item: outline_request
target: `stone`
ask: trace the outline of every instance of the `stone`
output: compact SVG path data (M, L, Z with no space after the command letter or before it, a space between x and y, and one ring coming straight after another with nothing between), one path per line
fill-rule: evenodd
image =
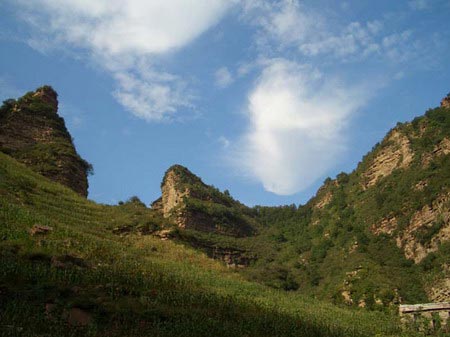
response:
M83 259L69 255L63 255L61 256L53 256L51 259L51 266L55 268L64 269L70 267L75 267L82 268L87 267L86 263Z
M163 229L165 230L161 230L154 233L153 235L160 238L160 239L164 241L167 240L173 236L173 230L171 229Z
M75 326L85 326L89 325L92 321L92 314L80 308L74 307L69 310L67 314L67 320L70 325Z
M45 312L46 316L50 318L51 317L53 312L54 312L56 308L56 304L52 303L46 303L45 306Z
M53 231L53 229L52 227L36 224L30 229L30 233L32 236L39 235L44 235L49 233L49 232Z
M79 294L81 292L82 288L78 286L72 286L70 290L75 294Z

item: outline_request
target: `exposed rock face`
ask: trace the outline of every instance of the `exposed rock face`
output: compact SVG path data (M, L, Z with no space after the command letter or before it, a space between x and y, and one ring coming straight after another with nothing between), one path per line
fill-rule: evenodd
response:
M216 189L203 183L201 179L196 176L183 166L178 165L174 165L166 172L161 186L162 196L152 204L152 208L161 211L164 217L173 220L179 228L196 230L234 236L245 236L253 234L253 229L250 223L250 219L243 213L248 209L244 206L233 199L229 195L222 193Z
M396 241L398 247L403 248L405 257L412 260L416 263L420 263L430 252L435 252L439 249L439 245L444 242L450 241L450 193L437 197L431 206L427 205L413 215L407 227L402 231L397 234ZM393 235L398 226L396 217L387 217L379 224L371 226L371 231L376 235L384 234Z
M391 235L397 228L397 220L396 218L391 216L386 218L382 220L380 224L372 225L370 229L375 235L386 234Z
M164 178L163 183L161 188L162 192L161 202L162 206L163 215L167 218L172 215L172 211L183 203L183 198L191 196L191 191L186 183L192 183L197 183L202 185L206 187L200 179L195 176L186 169L180 166L175 166L168 170Z
M315 208L320 209L322 209L326 207L331 201L333 197L333 194L330 188L332 185L337 186L337 182L338 181L334 180L324 184L324 185L320 187L312 201Z
M198 240L190 240L189 244L193 247L201 250L206 253L208 257L224 262L228 267L233 268L243 268L249 266L251 262L256 260L256 256L252 255L250 252L235 248L228 247L228 248L214 246L202 241Z
M450 278L445 278L441 280L440 280L429 289L428 294L428 296L432 302L450 302Z
M81 158L76 151L69 133L66 128L64 120L58 116L58 105L57 94L50 86L43 86L34 92L30 92L17 100L6 100L0 110L0 150L8 154L37 172L52 180L67 186L86 198L88 191L88 184L87 175L92 169L91 165Z
M450 241L450 194L446 194L439 197L431 205L426 205L419 211L414 214L408 226L397 238L397 245L403 248L405 256L409 259L413 259L417 263L421 262L429 253L437 251L441 242ZM424 236L429 236L426 241L420 238Z
M450 108L450 94L448 95L446 96L448 97L443 98L441 102L441 107L446 108Z
M424 166L428 166L433 159L434 158L449 154L450 154L450 139L446 137L440 142L435 147L431 153L429 152L424 154L422 158L422 163Z
M393 130L384 141L387 145L377 154L365 175L364 189L376 184L378 180L391 174L396 168L405 168L409 166L413 159L413 153L410 147L410 142L408 138L397 130Z

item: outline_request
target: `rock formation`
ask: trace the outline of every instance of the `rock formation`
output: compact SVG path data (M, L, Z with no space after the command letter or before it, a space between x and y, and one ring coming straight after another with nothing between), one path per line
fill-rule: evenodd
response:
M407 168L413 159L413 154L410 147L410 141L405 135L394 129L383 142L390 145L385 146L377 155L373 160L368 170L365 174L366 178L364 185L365 188L375 185L380 178L390 175L396 168Z
M247 213L251 211L245 206L236 201L228 195L211 186L204 184L201 179L196 176L186 168L180 165L175 165L168 169L161 184L162 196L152 204L152 208L161 211L164 217L173 220L179 228L199 230L205 232L211 232L234 236L244 236L251 235L254 231L251 218Z
M64 120L58 114L58 104L57 93L49 86L43 86L34 92L30 92L17 100L6 100L0 110L0 151L8 154L37 172L52 180L60 183L70 188L82 196L86 197L88 193L88 183L87 176L92 169L91 165L81 158L76 151L71 137L66 128Z
M441 103L441 107L446 108L450 108L450 94L449 94L444 98L442 99Z
M448 193L438 197L431 205L426 205L414 214L405 230L397 237L397 245L403 248L406 257L413 260L417 263L421 262L429 253L438 251L440 245L444 242L450 241L450 195ZM422 242L421 237L429 232L431 233L428 242Z

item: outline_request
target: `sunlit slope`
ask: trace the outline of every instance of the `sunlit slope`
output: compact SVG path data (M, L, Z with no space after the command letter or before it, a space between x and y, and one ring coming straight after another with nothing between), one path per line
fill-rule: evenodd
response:
M148 236L120 236L112 233L113 228L128 223L161 221L155 213L139 205L107 206L96 204L80 197L74 192L35 173L6 155L0 153L0 336L7 336L347 336L400 336L396 320L383 314L346 310L289 293L279 292L243 280L220 264L195 251L168 241L164 241ZM74 308L83 313L87 325L79 327L67 323ZM36 224L54 228L44 235L31 235L29 231Z

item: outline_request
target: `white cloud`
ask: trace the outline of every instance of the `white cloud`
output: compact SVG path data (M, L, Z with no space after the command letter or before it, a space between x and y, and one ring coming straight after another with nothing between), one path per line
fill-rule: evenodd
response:
M423 10L428 8L428 0L412 0L408 3L410 7L410 8L416 10Z
M231 143L229 139L223 136L221 136L218 139L218 141L222 146L224 149L230 148L229 147Z
M158 56L181 49L218 22L235 1L223 0L173 0L169 1L163 0L142 1L138 0L40 0L34 1L18 0L22 7L21 12L25 21L32 25L37 32L29 45L41 46L39 42L44 35L44 41L87 50L95 62L109 71L118 82L118 87L114 94L120 103L137 116L150 120L161 120L173 115L178 108L190 105L189 99L190 95L181 93L184 84L175 76L162 72L147 60L155 60ZM143 67L143 62L148 67ZM146 73L151 73L149 78Z
M399 27L397 22L388 15L383 15L380 20L352 22L342 15L336 16L331 8L324 10L296 0L265 1L261 0L244 0L242 20L256 29L253 47L259 54L253 62L244 63L237 71L238 77L247 74L250 69L260 70L261 74L254 87L248 94L248 109L249 127L239 142L234 142L227 155L233 163L251 177L261 182L266 190L279 194L291 194L305 189L329 172L339 161L339 156L347 148L346 129L356 111L366 103L377 89L385 85L393 64L400 71L399 63L411 64L420 54L422 48L411 30ZM339 69L341 63L361 63L370 60L379 65L378 72L344 73ZM338 78L348 78L352 80L353 86L343 82ZM348 1L339 10L350 11Z
M263 183L265 189L276 194L286 195L295 193L308 187L319 179L335 164L336 160L345 148L346 142L345 129L352 115L368 97L362 90L346 89L339 82L323 78L319 72L309 67L282 59L275 59L267 64L248 98L248 116L250 123L249 129L232 153L235 165Z
M128 72L116 72L114 77L118 85L117 89L114 93L114 98L128 110L138 117L150 121L154 121L171 120L179 107L190 107L193 99L181 80L176 77L170 76L170 78L165 80L151 79L144 79L141 74L135 74Z
M260 50L266 52L270 50L274 47L278 49L278 45L285 46L292 44L297 44L304 40L309 36L315 36L323 30L322 17L311 12L307 11L306 7L300 5L299 2L290 0L283 0L275 2L271 2L262 0L246 0L242 2L243 13L242 17L244 21L249 23L258 28L258 33L256 36L256 44Z
M353 22L349 24L338 34L323 31L320 37L309 39L299 45L299 51L305 55L310 56L329 55L342 61L346 61L351 57L363 59L373 54L382 55L386 53L381 44L382 37L380 35L383 29L383 23L379 21L370 21L365 23Z
M412 58L420 52L412 41L414 37L411 30L407 29L398 33L389 32L388 18L363 22L352 22L345 24L329 18L323 11L319 11L306 6L295 0L283 0L276 2L269 2L258 0L247 0L245 3L243 19L259 29L256 38L256 45L262 53L270 57L276 57L287 50L296 57L303 56L308 57L310 62L314 62L318 57L325 57L332 58L333 62L349 62L363 60L369 57L383 58L387 61L395 63L404 61L408 58ZM398 44L387 46L383 41L394 36L399 40ZM427 6L427 0L416 0L411 2L416 8ZM403 57L397 58L400 53Z
M313 29L317 34L317 30L320 29L321 24L321 17L319 16L310 15L305 8L300 7L299 2L289 1L284 1L279 4L275 10L271 10L267 20L264 24L264 28L273 35L274 38L285 44L302 41L310 34L314 33Z
M232 75L229 70L225 67L220 67L215 73L215 81L216 85L220 88L224 88L230 85L234 80Z

